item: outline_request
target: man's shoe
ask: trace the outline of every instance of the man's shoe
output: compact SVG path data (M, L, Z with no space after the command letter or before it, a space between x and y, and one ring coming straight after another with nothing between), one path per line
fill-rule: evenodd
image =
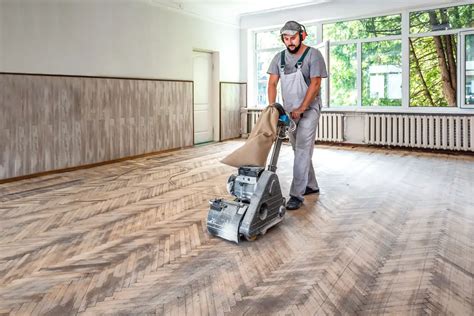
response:
M286 209L289 210L295 210L300 208L303 203L302 201L294 197L292 195L286 205Z
M315 194L320 192L319 188L315 189L309 188L311 187L306 187L305 191L303 195Z

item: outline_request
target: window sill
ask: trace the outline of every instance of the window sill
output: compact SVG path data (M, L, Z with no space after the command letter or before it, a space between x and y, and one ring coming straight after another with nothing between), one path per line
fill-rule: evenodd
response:
M435 108L429 107L413 107L409 108L393 107L373 107L339 107L323 108L321 112L342 112L365 113L389 113L412 114L455 114L462 115L467 114L474 115L474 108L443 108L439 107Z

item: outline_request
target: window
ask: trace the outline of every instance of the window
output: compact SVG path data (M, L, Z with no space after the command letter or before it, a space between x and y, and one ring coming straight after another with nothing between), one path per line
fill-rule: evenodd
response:
M474 5L460 6L414 12L410 13L410 33L409 44L410 52L409 61L410 65L409 86L410 94L409 105L413 107L456 107L458 103L457 97L458 91L457 55L458 33L455 29L474 26Z
M256 46L257 50L268 49L280 48L284 46L282 44L278 29L273 31L269 31L256 33Z
M456 97L457 93L456 82L457 78L456 61L457 48L456 37L452 34L447 35L409 38L410 52L410 106L419 107L427 106L436 107L455 107L457 103Z
M365 106L375 105L380 106L401 106L402 100L402 79L401 56L401 40L394 40L390 41L382 41L362 43L362 105Z
M340 45L335 45L330 47L330 103L329 101L330 106L351 106L357 104L357 89L356 85L357 71L357 53L356 44L342 44Z
M276 53L277 52L271 51L264 51L258 53L256 59L257 57L257 85L258 89L257 94L257 103L259 106L263 106L267 105L267 87L269 74L268 76L267 72L268 68L271 61Z
M323 79L321 83L320 91L321 103L322 107L327 108L329 107L329 82L330 78L329 74L330 70L328 68L327 70L328 74L328 78ZM326 41L313 46L320 51L323 57L325 65L329 68L329 51L330 47L329 46L329 42Z
M261 108L267 106L267 86L269 77L267 73L268 67L275 54L282 50L284 47L279 34L279 30L274 30L270 31L266 31L255 33L255 41L256 53L255 57L256 65L256 81L257 87L256 91L257 97L257 107Z
M311 26L306 26L307 36L304 42L305 44L306 45L314 47L315 46L318 44L316 34L317 36L317 25L309 25Z
M464 101L466 105L474 105L474 34L470 34L466 36L465 55L466 55L465 70L464 74L465 78L464 91L465 99Z
M461 96L461 107L466 108L474 108L474 34L473 30L468 32L461 32L461 45L464 49L461 50L461 60L463 61L461 64L460 88Z
M323 25L323 39L331 42L329 63L330 89L330 107L347 106L401 106L402 102L401 37L401 14L339 22Z

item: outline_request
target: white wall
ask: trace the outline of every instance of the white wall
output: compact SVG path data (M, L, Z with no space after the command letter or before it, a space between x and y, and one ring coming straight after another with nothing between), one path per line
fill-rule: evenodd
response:
M103 76L115 76L189 80L193 80L192 53L193 49L219 52L220 71L218 81L239 81L240 42L240 32L238 28L217 24L151 4L149 0L0 0L0 72L15 72Z

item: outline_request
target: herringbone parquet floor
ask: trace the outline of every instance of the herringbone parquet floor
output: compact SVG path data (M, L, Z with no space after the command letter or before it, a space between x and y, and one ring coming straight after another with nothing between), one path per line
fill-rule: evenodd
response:
M303 209L287 213L285 221L254 242L243 242L238 245L208 236L205 224L209 198L227 195L224 184L234 169L220 164L218 160L242 143L225 142L98 167L0 185L0 314L24 315L119 314L125 315L166 314L176 315L269 314L299 315L438 314L474 315L474 157L362 148L356 149L322 146L316 147L314 160L322 194L307 197ZM283 146L278 169L285 195L290 187L292 154L289 146Z

